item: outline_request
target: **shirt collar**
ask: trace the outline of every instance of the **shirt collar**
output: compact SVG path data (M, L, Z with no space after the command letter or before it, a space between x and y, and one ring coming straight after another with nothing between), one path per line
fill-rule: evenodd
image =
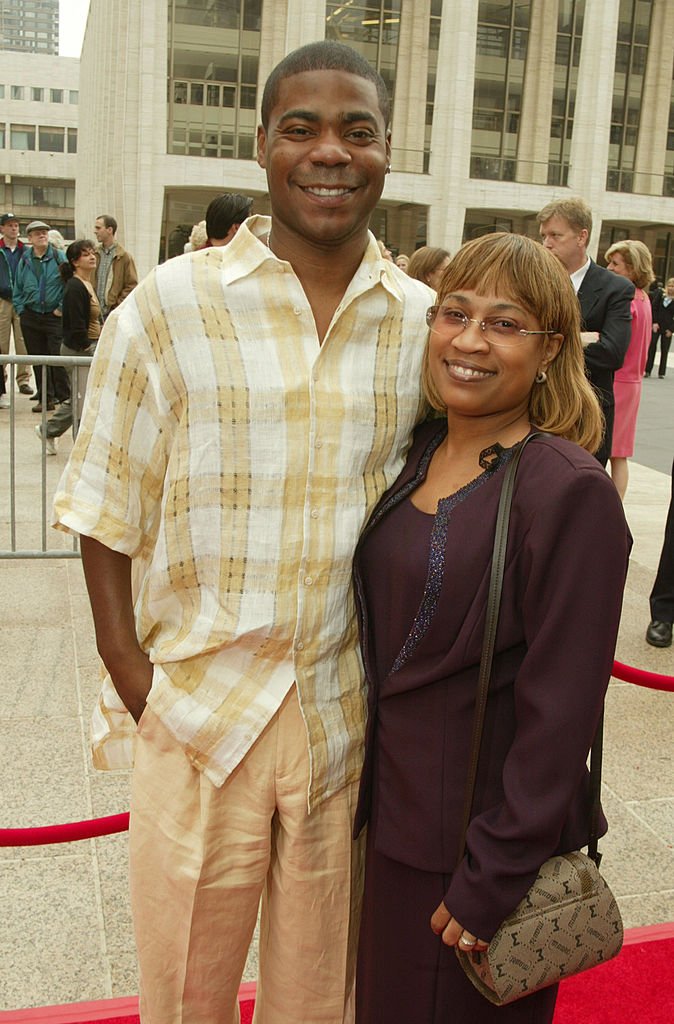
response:
M589 256L584 264L584 265L570 275L570 277L573 287L577 294L586 275L592 262Z
M253 215L242 224L232 240L227 246L209 248L202 251L206 259L218 258L222 260L222 271L227 283L243 278L267 262L280 272L292 269L288 262L280 259L269 249L267 242L272 226L272 218L260 215ZM403 302L403 293L396 279L396 271L392 262L383 260L373 234L368 231L368 242L361 262L348 286L345 296L350 298L370 289L379 283L398 301Z

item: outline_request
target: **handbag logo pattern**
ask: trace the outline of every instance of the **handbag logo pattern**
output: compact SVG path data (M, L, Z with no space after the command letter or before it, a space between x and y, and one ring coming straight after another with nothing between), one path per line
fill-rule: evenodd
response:
M494 1004L503 1005L558 982L565 977L579 973L616 956L622 947L623 926L616 900L592 860L579 852L549 858L542 867L532 887L518 906L499 928L485 953L464 953L457 948L457 955L466 974L479 991Z

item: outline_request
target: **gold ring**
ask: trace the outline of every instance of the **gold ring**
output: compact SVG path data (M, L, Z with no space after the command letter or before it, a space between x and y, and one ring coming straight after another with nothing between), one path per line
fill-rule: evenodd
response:
M475 939L471 941L466 939L462 934L459 939L460 943L469 948L471 948L476 945L477 940Z

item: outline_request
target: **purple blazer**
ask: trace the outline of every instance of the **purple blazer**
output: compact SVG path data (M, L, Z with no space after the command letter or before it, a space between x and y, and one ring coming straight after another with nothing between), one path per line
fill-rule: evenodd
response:
M585 764L602 708L613 660L631 540L617 492L601 465L577 445L558 438L535 439L520 461L512 508L499 624L472 819L467 836L467 856L455 867L480 657L497 506L503 480L503 465L465 493L462 500L444 499L435 518L431 543L434 561L415 621L372 623L365 597L362 550L374 528L423 480L431 455L445 435L445 422L433 421L417 429L404 471L374 511L357 548L354 572L362 649L369 690L365 759L355 830L357 835L374 810L374 843L379 853L417 868L449 875L445 904L467 930L487 940L529 889L541 864L551 855L585 846L589 828L589 775ZM372 652L373 628L388 629L407 639L387 676L377 679ZM375 595L379 579L367 579L368 594Z

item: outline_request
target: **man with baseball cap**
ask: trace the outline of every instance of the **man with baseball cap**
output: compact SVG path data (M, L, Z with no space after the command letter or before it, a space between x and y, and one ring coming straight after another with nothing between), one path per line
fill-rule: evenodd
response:
M13 304L13 286L19 261L25 248L19 237L19 220L13 212L5 212L0 217L0 311L0 354L7 355L10 350L10 338L13 330L15 354L27 355L18 315ZM29 365L23 365L17 368L16 377L20 393L28 395L32 394ZM0 408L8 408L10 403L6 392L5 375L3 372L0 376Z
M65 254L50 244L48 234L51 226L40 220L34 220L27 225L26 231L29 242L19 261L14 287L14 305L18 313L27 350L30 355L59 355L62 337L62 318L61 308L64 285L58 266L66 260ZM33 412L41 412L44 401L47 409L53 409L56 402L67 401L70 396L68 376L63 367L50 367L46 374L47 394L43 393L41 364L34 363L38 401L34 407Z

